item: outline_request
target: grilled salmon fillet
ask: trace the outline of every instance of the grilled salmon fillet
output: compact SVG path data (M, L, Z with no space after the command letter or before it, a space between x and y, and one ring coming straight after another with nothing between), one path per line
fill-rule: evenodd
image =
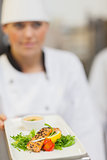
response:
M29 141L27 145L27 149L35 152L40 152L41 149L43 145L44 141L45 140L43 140L36 142L31 142L34 140L35 140L47 137L51 134L49 133L52 133L52 129L48 127L44 128L43 128L39 131L37 133L31 140L31 141Z
M54 132L60 131L60 132L62 131L58 128L53 128Z

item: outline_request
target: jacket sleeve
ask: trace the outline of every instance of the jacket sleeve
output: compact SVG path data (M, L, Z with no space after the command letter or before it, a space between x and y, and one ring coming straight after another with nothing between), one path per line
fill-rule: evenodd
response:
M83 144L86 150L90 156L92 160L103 160L105 159L104 152L104 148L103 135L102 128L99 121L98 122L97 113L94 103L91 96L89 87L87 81L84 71L83 67L79 60L75 57L75 59L73 65L73 70L72 68L70 72L69 70L69 77L67 90L66 94L67 93L66 97L68 98L68 105L65 112L64 113L66 121L68 122L72 129L76 134L80 140Z

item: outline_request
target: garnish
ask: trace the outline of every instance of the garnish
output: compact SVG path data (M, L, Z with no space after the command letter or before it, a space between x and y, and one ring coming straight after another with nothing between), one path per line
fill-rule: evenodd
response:
M47 126L52 129L52 133L49 135L51 136L56 133L53 128L54 127L52 127L48 124L46 123L43 125Z
M48 139L52 139L50 140L54 143L59 139L61 138L61 132L60 131L56 131L58 132L54 132L56 133L48 137Z
M60 150L62 150L62 147L68 147L73 145L74 143L75 145L75 136L67 135L68 136L61 135L61 138L56 141L55 145L55 149Z
M55 144L51 141L51 139L46 138L44 141L43 150L46 151L53 151L54 149Z
M32 120L27 120L30 121L35 121L35 119L30 119Z
M14 142L10 144L15 148L20 151L20 149L25 150L23 151L29 150L27 148L27 144L35 135L36 134L34 129L32 130L31 131L28 135L22 135L22 133L21 131L18 135L17 133L17 136L10 136L14 141Z

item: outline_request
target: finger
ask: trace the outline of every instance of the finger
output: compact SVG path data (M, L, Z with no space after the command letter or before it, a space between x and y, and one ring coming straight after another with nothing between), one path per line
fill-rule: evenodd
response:
M3 121L7 119L7 117L3 114L0 115L0 120L4 120Z
M0 120L0 129L3 129L4 127L4 122Z

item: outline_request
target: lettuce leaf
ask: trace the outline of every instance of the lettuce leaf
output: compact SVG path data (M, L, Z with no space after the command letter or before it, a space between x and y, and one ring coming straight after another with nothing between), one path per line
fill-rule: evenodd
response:
M60 150L62 150L62 147L68 147L73 145L74 143L75 145L75 136L67 135L68 136L61 135L61 138L56 141L55 145L55 149Z
M36 132L34 129L32 130L31 131L28 135L22 135L22 133L21 131L18 135L17 133L17 136L9 136L15 141L11 143L12 146L20 151L20 149L26 151L27 149L27 143L35 136Z

